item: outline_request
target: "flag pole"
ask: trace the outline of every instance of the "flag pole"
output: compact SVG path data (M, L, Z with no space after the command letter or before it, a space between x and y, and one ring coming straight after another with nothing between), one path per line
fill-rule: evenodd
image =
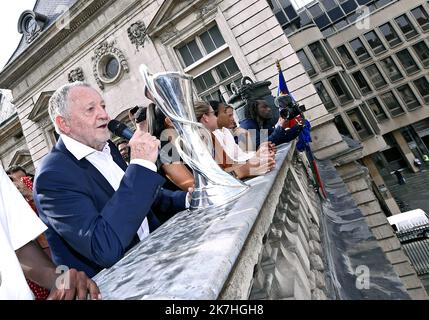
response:
M304 122L304 126L306 129L302 131L299 136L299 139L304 142L305 140L305 147L301 151L305 151L306 157L310 165L310 168L312 172L314 184L318 190L320 195L326 200L327 196L322 179L321 179L317 165L312 151L310 145L308 141L311 141L310 132L311 126L308 120L307 121L303 112L301 112L300 116ZM279 77L279 85L278 96L285 94L289 94L295 103L297 103L288 90L286 82L282 72L279 60L276 60L276 66L278 71Z

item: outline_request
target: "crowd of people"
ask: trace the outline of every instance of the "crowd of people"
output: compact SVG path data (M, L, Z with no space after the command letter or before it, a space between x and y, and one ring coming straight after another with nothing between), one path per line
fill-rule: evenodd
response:
M99 288L90 278L105 268L109 268L121 259L129 249L147 236L175 214L189 207L194 185L194 177L191 169L180 158L175 147L177 135L172 122L154 103L133 108L129 112L135 131L131 139L118 141L116 145L112 142L108 126L110 120L103 97L93 88L86 83L77 82L60 87L52 96L49 103L49 114L59 138L54 148L43 160L32 177L21 167L14 167L0 174L1 192L0 203L1 241L1 255L0 270L3 281L0 287L0 299L71 299L100 298ZM289 122L280 117L275 128L268 125L272 117L271 107L263 100L248 100L246 107L246 116L238 125L235 120L233 107L218 101L195 101L194 106L196 119L201 125L201 135L206 139L212 155L222 169L239 179L266 174L275 168L276 146L295 139L299 134L303 124L298 120L293 127L289 127ZM58 279L65 276L56 272L58 268L67 270L67 285L58 285Z

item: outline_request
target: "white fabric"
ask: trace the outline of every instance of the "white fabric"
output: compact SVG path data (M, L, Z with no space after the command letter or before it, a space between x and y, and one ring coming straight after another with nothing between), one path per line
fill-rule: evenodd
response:
M4 171L0 167L0 300L24 300L35 299L26 281L21 267L15 252L29 242L35 239L47 229L16 188Z
M125 173L114 161L111 155L108 143L107 142L102 151L98 151L75 140L65 135L60 135L67 149L79 160L86 158L106 179L115 191L119 188L122 179ZM148 236L150 232L147 218L146 217L138 230L137 234L141 241ZM156 172L157 170L156 165L147 160L140 159L138 160L131 160L130 164L137 164Z
M221 129L216 129L213 133L225 152L233 161L238 162L245 162L255 156L255 152L246 152L242 150L236 142L230 130L224 127Z

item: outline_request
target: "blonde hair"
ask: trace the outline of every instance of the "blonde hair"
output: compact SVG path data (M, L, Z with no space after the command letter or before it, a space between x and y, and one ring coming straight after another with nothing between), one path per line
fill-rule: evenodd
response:
M201 101L196 101L194 104L194 110L196 117L196 118L199 123L203 115L208 113L209 112L211 107L207 102Z

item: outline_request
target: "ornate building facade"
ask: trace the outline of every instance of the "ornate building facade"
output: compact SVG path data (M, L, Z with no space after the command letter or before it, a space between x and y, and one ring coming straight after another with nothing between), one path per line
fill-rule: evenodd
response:
M194 76L194 98L227 100L233 95L231 87L246 76L256 81L270 81L272 93L277 93L277 76L276 61L279 60L287 75L288 85L295 98L307 108L306 116L313 124L313 149L319 159L331 159L366 218L366 222L411 297L416 298L427 298L426 293L404 253L375 197L368 179L368 172L356 161L362 158L363 146L341 136L335 125L335 114L328 112L326 103L319 95L299 56L276 18L271 2L264 0L186 0L182 1L130 0L58 0L54 1L37 1L34 10L23 12L17 26L23 36L18 48L0 74L0 88L12 90L16 112L0 125L0 160L3 167L7 167L21 155L30 157L31 166L35 169L52 147L57 139L47 111L49 98L57 88L68 82L84 81L99 89L105 99L108 112L113 119L126 120L128 108L146 103L143 92L144 84L139 72L139 66L146 63L152 72L180 70ZM15 134L19 127L23 135Z

